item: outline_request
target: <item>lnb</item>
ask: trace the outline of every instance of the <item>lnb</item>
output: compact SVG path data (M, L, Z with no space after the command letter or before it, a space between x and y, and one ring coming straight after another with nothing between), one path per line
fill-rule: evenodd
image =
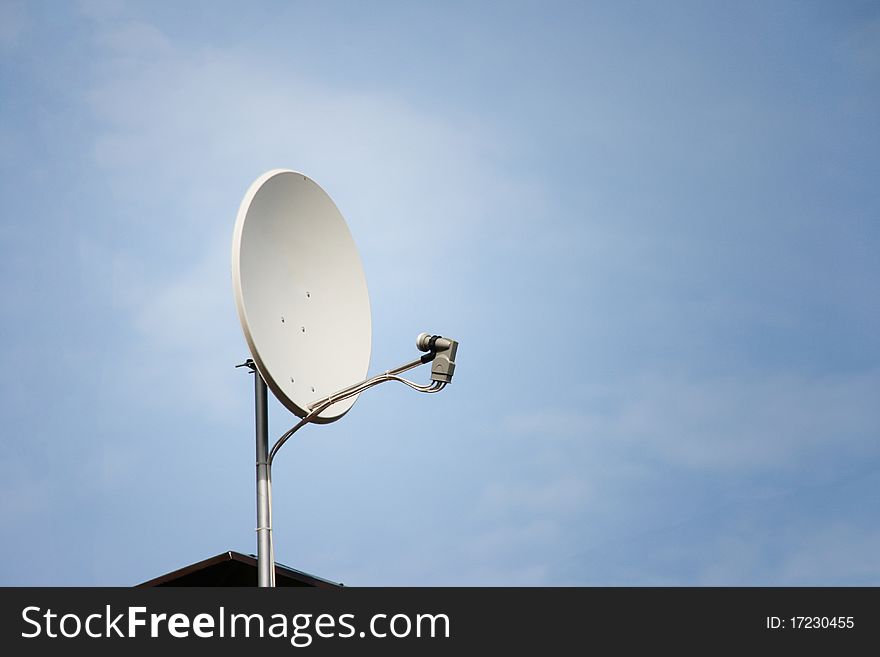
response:
M432 361L431 377L434 382L450 383L455 369L455 360L458 342L438 335L432 335L428 333L420 333L415 343L419 351L427 352L422 362Z
M419 334L416 341L416 345L419 350L425 352L437 352L450 349L453 345L457 345L457 342L437 335L433 335L424 332Z

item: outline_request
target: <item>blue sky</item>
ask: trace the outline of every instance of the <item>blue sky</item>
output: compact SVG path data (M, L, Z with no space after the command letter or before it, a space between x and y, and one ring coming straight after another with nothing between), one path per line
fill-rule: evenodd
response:
M248 356L232 302L229 257L235 212L249 183L268 168L297 168L319 181L342 209L364 261L373 312L373 373L411 359L417 332L439 332L461 340L455 383L438 396L424 396L388 384L364 394L343 421L304 429L276 458L274 477L276 553L280 562L351 585L880 585L880 303L880 11L873 2L602 3L223 3L11 2L0 1L0 278L4 366L0 475L0 584L130 585L227 550L255 552L252 381L233 366ZM294 419L272 399L270 431L280 435Z

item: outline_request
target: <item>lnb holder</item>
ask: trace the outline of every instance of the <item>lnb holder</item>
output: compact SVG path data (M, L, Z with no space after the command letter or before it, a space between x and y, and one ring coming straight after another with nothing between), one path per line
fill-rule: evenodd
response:
M431 379L436 382L451 383L455 368L455 360L458 342L438 335L431 335L427 333L420 333L415 344L420 351L427 352L421 359L423 363L432 362Z

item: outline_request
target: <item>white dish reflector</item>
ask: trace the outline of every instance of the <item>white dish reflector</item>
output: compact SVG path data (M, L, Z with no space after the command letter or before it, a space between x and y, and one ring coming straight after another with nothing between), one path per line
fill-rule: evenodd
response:
M278 400L299 417L307 415L308 404L366 378L371 354L371 317L369 297L361 260L344 218L326 192L309 177L294 171L277 169L263 174L250 186L241 203L235 224L232 254L232 272L235 301L241 325L256 368ZM342 417L354 404L356 396L328 407L314 421L328 423Z

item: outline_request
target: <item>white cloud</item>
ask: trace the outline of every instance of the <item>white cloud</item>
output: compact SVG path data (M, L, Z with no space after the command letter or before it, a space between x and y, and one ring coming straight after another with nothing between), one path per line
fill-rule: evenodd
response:
M612 387L597 391L594 399L588 392L577 410L549 408L509 416L507 426L512 433L538 439L590 446L607 445L636 454L638 459L655 459L664 464L698 470L732 471L773 468L792 469L813 458L877 454L873 439L880 431L880 410L875 402L880 383L880 375L874 372L862 374L814 376L773 373L731 376L700 380L654 375L617 383Z
M219 245L198 255L198 259L173 282L163 282L146 296L144 303L133 310L133 325L136 356L132 359L132 368L141 370L139 378L157 395L176 406L189 405L199 414L208 414L216 420L241 410L245 400L241 399L231 373L233 365L245 358L246 349L242 343L236 352L238 324L230 297L231 291L226 243Z
M100 65L100 83L85 94L100 127L93 148L94 162L103 173L109 211L121 211L112 230L129 238L121 248L92 243L87 249L107 252L113 268L106 291L130 318L130 354L121 359L129 379L148 389L147 399L159 394L178 404L182 391L175 385L156 385L169 362L199 402L215 400L208 408L228 408L227 391L203 380L207 371L216 374L218 354L239 348L229 292L228 248L235 211L249 182L265 169L288 166L306 171L326 187L346 215L368 267L371 284L392 294L404 288L404 299L423 295L418 275L400 276L401 271L416 272L446 263L449 257L473 262L483 240L501 225L513 228L513 207L534 205L541 192L536 184L517 190L513 181L497 177L487 160L493 135L481 126L455 124L431 115L388 93L339 89L321 83L282 63L256 62L243 52L180 47L154 27L144 23L103 22L96 39L108 54ZM153 241L147 253L140 236Z
M516 198L511 181L500 180L487 170L486 150L493 136L486 126L456 125L428 114L387 93L338 89L324 85L282 62L255 62L245 52L174 49L161 34L142 26L124 26L101 39L110 45L105 81L89 94L91 108L104 127L94 146L95 162L108 173L108 181L125 199L156 199L157 195L188 209L234 214L228 199L238 200L252 179L265 169L280 166L296 167L317 178L340 203L354 228L371 248L381 249L382 254L412 259L413 247L435 233L450 232L460 244L486 229L486 224L501 221L498 208L509 209L531 192L524 189ZM191 211L184 221L199 221Z

